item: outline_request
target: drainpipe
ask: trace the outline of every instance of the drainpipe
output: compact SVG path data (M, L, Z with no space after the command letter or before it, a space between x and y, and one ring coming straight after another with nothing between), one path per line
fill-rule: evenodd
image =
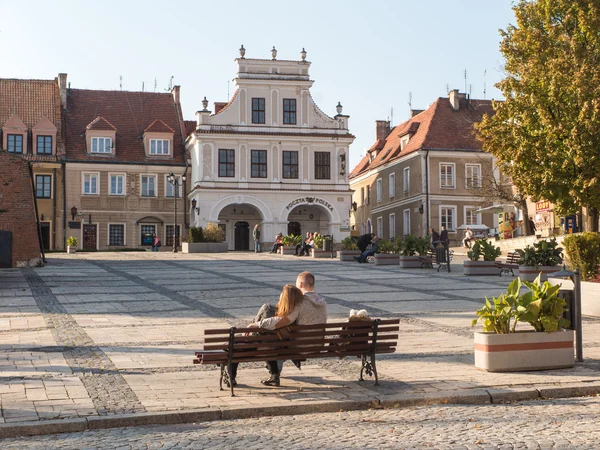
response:
M429 149L426 149L425 152L425 193L426 198L425 202L426 206L426 234L428 234L430 229L430 216L429 193L429 162L428 157L429 153Z
M183 157L185 165L185 170L183 175L187 177L188 165L185 148L185 137L183 131L181 120L179 113L180 109L180 103L175 102L175 108L179 127L179 131L181 136L181 142ZM184 203L183 212L184 217L184 221L183 221L185 229L189 229L189 225L188 220L189 211L187 207L187 182L183 182L182 193L182 198ZM183 237L183 229L181 235Z
M67 251L66 250L67 246L66 245L67 224L66 191L66 162L61 162L62 170L62 189L63 193L62 197L63 203L63 250Z
M57 220L56 216L57 206L57 181L56 176L57 178L57 172L56 167L53 171L53 207L52 230L53 230L52 237L52 247L55 251L56 247L56 230Z
M38 238L38 242L40 250L42 257L42 261L45 265L47 263L44 252L41 231L39 219L36 191L34 181L34 176L32 166L28 161L28 169L30 174L31 184L34 202L34 210L36 221Z

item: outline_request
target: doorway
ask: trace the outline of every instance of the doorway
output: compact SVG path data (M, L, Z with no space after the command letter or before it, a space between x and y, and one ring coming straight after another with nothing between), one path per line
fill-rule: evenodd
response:
M234 249L237 251L244 251L250 249L250 243L249 234L250 236L249 227L249 223L244 221L240 221L235 223L234 241Z
M0 268L12 268L12 232L6 231L0 231Z
M49 251L50 249L50 223L48 222L40 222L40 228L42 240L43 250L45 251Z
M288 228L287 232L288 236L294 235L297 236L301 236L301 226L299 222L289 222L288 224Z
M97 225L93 224L87 224L83 226L83 250L97 250Z

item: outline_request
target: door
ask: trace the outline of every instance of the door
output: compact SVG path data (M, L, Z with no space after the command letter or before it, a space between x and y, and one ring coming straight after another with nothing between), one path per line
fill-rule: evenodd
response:
M299 222L289 222L288 225L288 233L287 231L288 236L294 235L296 236L300 236L301 234L301 227Z
M50 223L46 222L40 222L40 228L42 240L43 247L44 251L49 251L50 249Z
M83 250L97 250L97 234L96 229L97 231L97 225L93 224L92 226L88 224L83 226Z
M0 268L12 268L12 233L8 231L0 231Z
M250 245L249 233L250 235L249 228L249 222L238 222L235 224L234 245L234 249L237 251L242 250L249 250L250 248L249 243Z

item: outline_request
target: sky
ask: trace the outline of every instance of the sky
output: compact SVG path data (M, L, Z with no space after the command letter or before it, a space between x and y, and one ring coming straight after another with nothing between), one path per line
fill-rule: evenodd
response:
M123 90L142 90L164 92L172 83L181 86L181 99L185 120L193 120L204 96L211 102L227 101L234 91L235 61L242 43L246 49L246 58L269 58L273 45L278 51L278 59L299 59L303 47L311 64L310 75L314 83L311 93L316 103L327 115L334 116L338 101L344 106L343 113L349 115L349 129L356 138L350 150L350 166L354 167L375 140L375 120L391 120L394 126L409 118L409 98L413 109L424 109L439 97L447 96L447 87L465 92L465 69L467 90L475 98L486 98L503 98L494 86L502 77L503 58L499 51L500 30L515 22L511 0L389 0L369 1L347 0L342 2L306 0L301 2L254 0L204 1L104 0L100 2L89 0L0 0L0 78L51 79L65 72L73 89L120 89L121 76Z

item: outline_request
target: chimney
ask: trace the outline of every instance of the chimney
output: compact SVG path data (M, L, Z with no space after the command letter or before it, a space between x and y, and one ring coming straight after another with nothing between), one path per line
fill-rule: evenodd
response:
M59 73L58 76L58 85L59 89L60 103L63 109L66 110L67 108L67 74L65 73Z
M425 110L419 109L411 109L410 112L410 116L411 118L419 114Z
M387 136L390 132L390 121L384 120L376 120L376 139L379 140L385 140Z
M458 111L459 109L459 93L458 89L454 89L449 92L449 100L453 110Z
M180 86L173 86L171 92L175 104L180 104Z

